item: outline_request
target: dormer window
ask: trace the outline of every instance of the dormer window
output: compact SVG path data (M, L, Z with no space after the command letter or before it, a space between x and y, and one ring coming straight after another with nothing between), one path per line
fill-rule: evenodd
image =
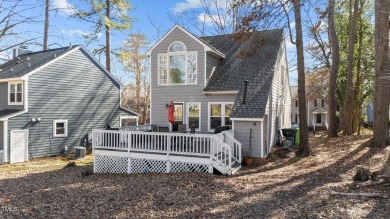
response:
M8 105L22 105L23 103L23 83L21 82L9 82L8 85Z
M188 51L185 45L181 42L173 42L169 47L167 53L158 55L158 62L159 84L162 85L176 85L197 84L197 51Z

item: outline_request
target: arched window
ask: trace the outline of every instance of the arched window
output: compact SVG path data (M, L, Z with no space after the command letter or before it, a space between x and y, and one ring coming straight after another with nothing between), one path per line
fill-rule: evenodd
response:
M175 42L171 44L168 50L168 52L186 52L187 50L185 45L183 44L185 43L179 42Z
M159 54L158 58L159 70L159 85L165 85L169 84L172 85L193 84L197 84L197 52L192 51L188 52L186 47L184 43L178 41L174 42L170 45L166 54Z

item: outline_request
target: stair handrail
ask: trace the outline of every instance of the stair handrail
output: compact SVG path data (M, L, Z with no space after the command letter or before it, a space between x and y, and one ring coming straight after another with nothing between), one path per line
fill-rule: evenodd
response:
M229 172L231 171L232 167L232 148L221 139L216 136L212 136L211 139L215 142L211 145L212 147L212 151L211 155L212 159L219 162L227 167ZM219 160L218 154L221 152L221 156L223 151L225 156L223 157L222 155L220 159ZM219 150L220 148L221 150L220 152Z
M225 137L225 143L226 143L232 148L233 152L233 158L236 162L241 163L242 161L242 153L241 151L242 143L240 142L231 135L228 131L224 131L223 133Z

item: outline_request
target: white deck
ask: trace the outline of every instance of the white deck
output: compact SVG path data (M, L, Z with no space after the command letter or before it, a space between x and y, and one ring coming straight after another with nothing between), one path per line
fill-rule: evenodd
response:
M212 173L214 168L224 174L232 174L235 170L240 168L241 159L241 144L228 131L217 134L198 134L176 133L152 132L139 131L143 128L128 128L116 131L110 130L93 130L93 151L95 160L94 165L94 172L125 173L166 172L207 172Z

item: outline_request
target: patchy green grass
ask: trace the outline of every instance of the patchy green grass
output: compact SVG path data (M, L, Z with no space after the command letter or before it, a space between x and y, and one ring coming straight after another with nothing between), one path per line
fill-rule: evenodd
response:
M93 155L89 155L82 159L76 160L67 159L59 156L54 157L50 157L40 158L34 159L27 162L14 164L10 164L0 165L0 172L15 172L29 170L34 171L32 172L43 170L41 171L49 170L53 170L63 168L67 164L70 162L75 162L77 166L81 166L92 165L93 163Z

